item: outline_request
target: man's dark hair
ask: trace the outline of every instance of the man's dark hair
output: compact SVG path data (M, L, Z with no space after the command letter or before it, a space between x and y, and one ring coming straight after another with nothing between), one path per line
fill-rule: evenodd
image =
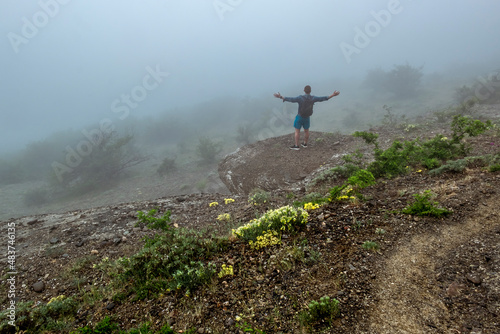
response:
M311 92L311 87L308 85L306 85L304 89L304 91L306 94L310 94Z

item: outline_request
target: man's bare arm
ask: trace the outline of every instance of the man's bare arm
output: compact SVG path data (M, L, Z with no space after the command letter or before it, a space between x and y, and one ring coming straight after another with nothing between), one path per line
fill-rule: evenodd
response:
M339 95L341 93L338 91L334 91L334 93L329 96L328 95L328 99L332 99L331 98Z

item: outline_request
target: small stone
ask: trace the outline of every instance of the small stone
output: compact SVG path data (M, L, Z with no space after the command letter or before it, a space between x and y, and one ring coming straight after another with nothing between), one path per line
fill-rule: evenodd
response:
M43 281L39 281L35 283L32 286L33 290L36 292L40 293L44 291L45 287L45 285Z
M94 249L92 251L91 249L91 254L95 254L94 255L99 253L99 251Z
M203 328L199 328L197 331L197 333L202 334L206 333L205 332L205 329Z
M81 240L79 241L74 245L77 247L82 247L84 244L85 243Z
M59 242L59 239L55 238L51 238L53 239L50 239L50 243L53 244L55 244Z
M115 306L116 305L112 302L111 302L107 304L106 307L107 310L112 310Z
M227 327L231 327L233 326L235 322L232 318L228 318L225 322L225 324Z
M118 238L114 238L113 241L113 243L116 245L120 244L122 242L122 238L116 237Z
M450 284L451 285L447 288L446 292L449 297L455 297L459 295L461 290L465 287L463 285L456 282L454 282Z
M478 285L482 283L482 280L480 276L475 274L468 274L466 277L468 281L469 281L474 284Z

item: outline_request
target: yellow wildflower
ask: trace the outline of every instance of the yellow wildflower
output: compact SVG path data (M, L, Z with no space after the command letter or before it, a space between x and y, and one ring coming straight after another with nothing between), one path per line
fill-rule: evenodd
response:
M224 199L226 205L235 201L235 200L231 198L228 198Z
M230 219L231 218L229 213L223 213L225 214L220 214L217 218L217 220L224 221L229 221Z
M219 205L219 203L217 202L211 202L209 205L210 207Z
M318 209L320 207L319 204L307 203L305 204L304 205L304 209L307 210L311 210Z
M233 266L231 265L226 266L224 263L221 268L221 270L218 275L219 278L221 278L228 275L232 276L234 275Z

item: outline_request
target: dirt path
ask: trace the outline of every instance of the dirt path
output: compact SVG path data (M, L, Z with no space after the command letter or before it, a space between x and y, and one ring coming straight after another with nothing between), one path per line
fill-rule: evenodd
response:
M491 273L496 277L496 282L484 282L481 287L472 283L473 276L462 277L462 282L443 283L440 277L443 268L453 269L452 262L463 255L459 250L470 246L472 242L478 246L471 248L478 253L482 251L481 245L485 243L495 245L500 243L498 208L500 197L497 195L484 202L472 217L462 223L439 227L428 233L414 236L408 241L402 241L389 258L383 262L379 278L374 290L376 303L373 308L370 320L370 333L499 333L488 331L488 327L495 324L479 324L467 325L467 316L460 318L461 328L457 322L455 315L451 314L449 305L455 297L469 293L466 290L489 289L490 293L498 293L498 272ZM498 263L498 246L492 261ZM500 309L496 304L496 310L491 310L497 313ZM473 287L468 288L466 282Z

